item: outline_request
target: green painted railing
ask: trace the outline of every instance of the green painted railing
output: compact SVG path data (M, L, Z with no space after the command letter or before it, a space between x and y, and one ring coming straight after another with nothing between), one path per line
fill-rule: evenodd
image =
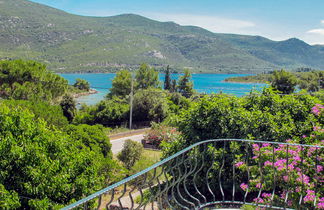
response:
M225 207L239 208L243 205L250 205L274 209L291 209L295 208L314 209L318 206L324 190L323 183L324 179L323 172L323 146L246 140L242 139L217 139L199 142L182 150L144 170L72 204L62 209L82 208L87 209L197 209Z

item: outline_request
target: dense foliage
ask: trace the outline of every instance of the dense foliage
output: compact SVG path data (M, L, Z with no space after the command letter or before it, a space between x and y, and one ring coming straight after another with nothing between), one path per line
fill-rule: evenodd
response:
M167 116L168 110L167 97L167 93L164 91L160 89L149 89L145 90L138 90L134 96L133 109L134 121L153 121L160 122Z
M254 94L241 98L222 94L216 95L206 96L192 103L189 109L183 110L179 115L170 117L169 122L175 126L179 127L179 129L183 134L186 140L183 144L184 147L199 141L210 139L225 138L240 138L255 139L273 141L283 141L294 136L308 135L312 130L313 126L324 123L313 116L310 110L319 100L309 95L279 95L271 89L266 89L260 94Z
M275 71L271 73L267 74L261 74L250 76L237 77L233 77L225 79L225 81L230 82L254 83L275 83L280 82L277 84L283 84L292 86L297 85L298 88L307 90L309 92L314 92L319 91L324 88L324 71L317 71L309 69L308 71L300 71L288 73L283 70L279 71ZM286 78L286 82L285 80L274 82L274 78L275 79L279 80L280 77ZM274 75L277 74L277 76Z
M0 101L7 106L11 109L14 109L18 107L22 108L27 109L34 114L34 118L35 120L40 119L44 120L47 124L48 125L54 126L58 128L63 128L68 125L68 121L66 117L63 115L63 111L59 105L52 105L47 102L38 101L16 100L4 100Z
M119 126L126 122L129 116L129 104L125 102L125 101L118 98L114 98L109 100L104 100L93 106L85 106L87 105L82 106L75 118L74 121L75 124L88 124L92 125L99 124L106 126Z
M138 70L137 69L135 77L136 81L136 88L139 89L158 88L160 87L159 77L158 73L154 68L150 68L147 64L142 64Z
M102 188L106 181L107 176L111 176L111 170L117 167L111 159L111 155L107 152L110 147L106 138L103 137L99 130L95 128L91 129L88 126L77 129L72 127L68 129L70 134L53 128L49 128L43 119L36 119L33 114L27 110L22 108L10 108L4 104L0 104L0 154L1 158L0 163L0 208L13 208L17 207L26 208L41 209L58 208ZM106 148L102 147L102 143L108 146Z
M274 71L273 76L272 83L271 81L271 86L275 89L283 93L284 94L290 94L294 92L295 91L295 87L297 84L297 77L293 74L289 72L282 70L278 71Z
M74 119L76 111L76 103L73 97L69 95L64 95L61 101L60 100L60 105L63 111L63 115L67 118L69 122L72 122L73 118Z
M118 72L117 72L112 82L112 87L110 90L109 94L108 95L107 94L108 98L113 98L111 97L116 96L122 98L127 98L131 92L132 78L131 72L127 70L122 70Z
M34 100L45 100L47 101L55 99L65 93L68 87L68 81L56 74L52 73L46 69L45 65L34 61L12 60L8 61L0 61L0 97L5 98L13 99Z
M88 91L90 90L90 83L87 81L83 79L76 79L76 82L72 85L75 87L79 89L79 90L83 90Z

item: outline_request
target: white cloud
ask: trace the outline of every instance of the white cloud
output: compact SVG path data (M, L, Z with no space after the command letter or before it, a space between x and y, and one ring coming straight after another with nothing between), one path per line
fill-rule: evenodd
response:
M317 29L313 29L306 32L312 34L323 35L324 37L324 28L321 28Z
M323 24L324 26L324 20L321 20L321 24Z
M181 25L185 25L198 26L206 29L213 32L224 33L243 33L246 31L243 29L251 28L255 26L256 25L252 22L243 20L226 18L214 16L193 15L185 14L158 14L154 13L156 14L145 14L150 18L155 19L161 21L172 21L177 23Z

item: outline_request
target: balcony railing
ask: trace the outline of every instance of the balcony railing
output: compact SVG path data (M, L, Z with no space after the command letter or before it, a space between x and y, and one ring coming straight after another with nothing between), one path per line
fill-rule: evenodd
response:
M236 139L219 139L203 141L192 145L142 171L70 205L63 209L83 208L88 209L203 209L223 207L239 208L243 205L250 205L274 209L292 209L297 208L314 209L319 207L324 190L323 183L323 146L246 140Z

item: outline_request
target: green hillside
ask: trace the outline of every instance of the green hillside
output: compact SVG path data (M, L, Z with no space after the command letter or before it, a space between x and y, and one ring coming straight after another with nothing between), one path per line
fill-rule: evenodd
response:
M109 17L89 17L74 15L39 4L23 0L0 0L0 59L9 58L16 58L33 59L46 63L50 69L58 72L81 71L95 72L100 71L113 71L123 68L136 68L139 64L144 62L159 68L169 65L175 69L190 68L196 72L213 72L217 73L240 72L261 72L278 68L286 68L307 67L324 69L324 46L311 46L298 39L290 39L279 43L262 37L213 33L198 27L188 26L181 26L172 22L158 22L138 15L128 14Z

